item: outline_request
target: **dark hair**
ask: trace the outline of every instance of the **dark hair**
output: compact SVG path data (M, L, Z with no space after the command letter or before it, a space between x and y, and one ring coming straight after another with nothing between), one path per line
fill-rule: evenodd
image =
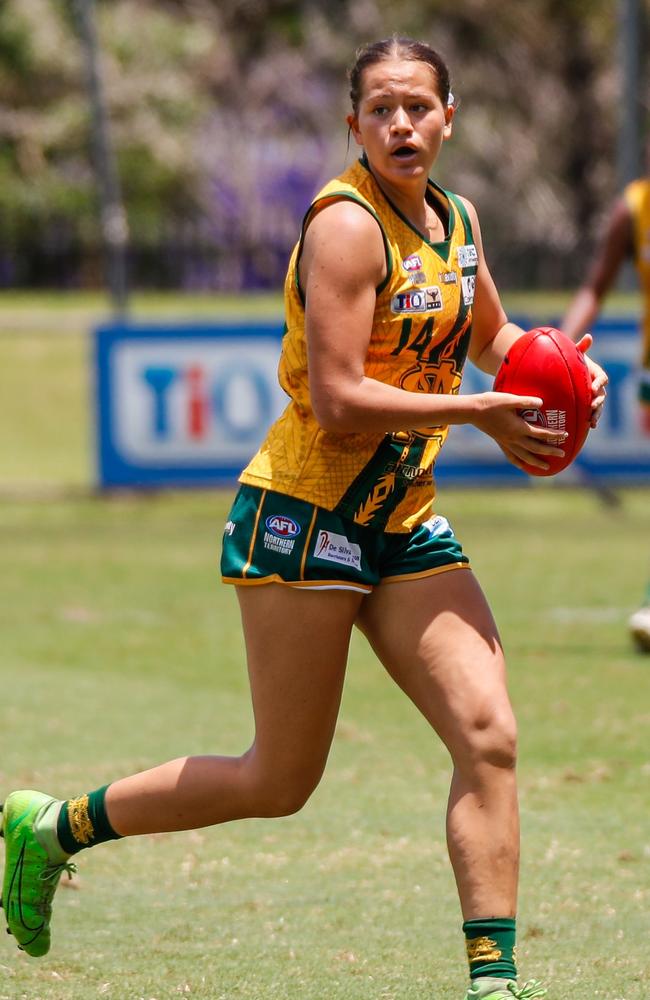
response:
M393 35L389 38L362 46L356 51L356 59L348 74L350 85L350 97L354 114L358 113L361 92L362 74L366 68L384 60L396 57L405 60L424 62L432 68L436 77L438 94L443 104L447 104L450 92L450 82L449 71L445 62L438 52L426 43L417 41L410 38Z

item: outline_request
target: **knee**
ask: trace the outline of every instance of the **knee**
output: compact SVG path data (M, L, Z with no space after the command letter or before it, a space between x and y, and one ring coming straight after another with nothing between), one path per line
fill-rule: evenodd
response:
M508 771L515 770L517 758L517 728L513 713L509 707L499 710L491 709L475 716L464 728L457 755L453 754L455 765L475 770L487 767Z
M287 763L276 759L269 761L259 755L254 746L242 759L245 775L250 815L267 818L287 816L294 814L301 810L318 784L322 773L322 768L312 771L302 766L296 766L295 762Z
M300 811L311 796L314 787L295 785L275 785L266 787L259 792L257 798L257 807L255 811L257 816L267 818L277 818L292 815Z

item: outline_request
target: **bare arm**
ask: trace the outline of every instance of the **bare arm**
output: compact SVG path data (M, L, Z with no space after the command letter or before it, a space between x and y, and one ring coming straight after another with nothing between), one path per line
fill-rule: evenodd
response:
M521 460L544 465L541 454L558 454L558 449L546 443L558 436L542 428L529 426L517 413L518 409L541 405L540 399L492 392L459 396L410 392L365 376L364 369L376 301L376 288L385 276L385 256L381 233L375 220L360 206L342 200L323 209L308 225L300 267L300 280L306 300L306 329L311 400L316 418L324 429L336 433L385 432L442 425L472 423L507 447ZM509 344L522 331L514 327L502 340Z
M306 328L311 399L315 415L324 429L337 432L386 432L408 428L426 427L436 424L469 422L476 405L476 399L408 392L365 376L364 365L371 334L377 287L385 276L385 253L379 226L368 212L353 203L342 201L327 207L314 218L307 231L300 267L301 284L306 298Z
M569 307L562 323L562 329L573 341L578 341L581 335L590 328L597 316L604 298L611 287L625 258L633 252L633 223L629 208L624 198L620 198L613 207L602 242L592 265L586 283L579 289Z

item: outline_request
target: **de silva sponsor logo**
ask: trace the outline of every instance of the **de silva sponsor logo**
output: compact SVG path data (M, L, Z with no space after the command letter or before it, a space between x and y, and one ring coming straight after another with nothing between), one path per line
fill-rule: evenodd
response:
M334 532L324 530L320 530L316 539L313 555L317 558L347 566L357 569L361 569L361 550L359 545L351 542L344 536Z

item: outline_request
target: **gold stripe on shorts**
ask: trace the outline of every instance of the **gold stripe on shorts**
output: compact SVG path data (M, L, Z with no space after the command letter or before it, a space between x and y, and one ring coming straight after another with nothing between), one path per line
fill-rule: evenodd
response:
M380 584L389 583L394 583L417 580L455 570L471 569L469 562L453 562L436 567L408 574L387 576L380 579Z
M310 525L307 533L301 561L300 572L300 580L304 582L304 571L307 557L308 549L311 539L317 515L318 507L314 506Z
M242 571L242 578L244 578L251 566L257 531L262 510L267 493L266 489L263 488L255 519L247 561Z

